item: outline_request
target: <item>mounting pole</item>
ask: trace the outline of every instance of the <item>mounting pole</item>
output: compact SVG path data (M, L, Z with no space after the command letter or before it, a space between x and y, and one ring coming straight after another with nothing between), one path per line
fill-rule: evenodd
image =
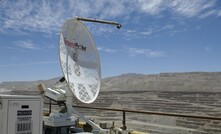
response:
M103 20L94 19L88 18L74 17L78 20L92 22L94 22L99 23L112 25L116 26L117 29L120 29L122 25L116 22L109 21Z
M66 92L65 93L66 97L66 101L67 113L69 116L72 116L72 110L73 98L73 94L71 90L72 89L70 89L67 87L65 87L66 89L65 88Z
M126 121L126 115L124 110L123 113L123 122L122 120L123 125L122 130L127 130Z
M51 114L51 108L52 102L51 104L51 100L50 98L49 105L49 114Z

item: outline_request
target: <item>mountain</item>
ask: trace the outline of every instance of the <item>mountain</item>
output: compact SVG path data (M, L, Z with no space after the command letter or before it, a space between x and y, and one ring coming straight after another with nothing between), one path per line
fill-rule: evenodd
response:
M60 77L56 78L55 78L47 80L30 81L22 81L8 82L4 82L0 83L0 90L1 88L0 93L1 91L3 92L7 90L19 90L17 91L21 90L32 91L37 91L37 85L41 84L39 83L45 83L43 84L47 87L50 87L57 82L60 78Z
M221 92L221 72L190 72L186 73L171 73L149 74L146 75L142 74L133 74L135 73L123 74L118 76L106 78L102 80L101 85L101 92L104 91L182 91L199 92L197 91L204 92ZM6 82L0 83L0 92L6 90L19 90L36 91L37 89L37 85L41 83L44 83L46 87L50 87L57 82L60 78L60 77L56 78L55 78L47 80L31 81L21 82Z
M186 91L195 92L199 91L206 92L220 92L221 90L221 72L191 72L187 73L169 73L151 74L147 75L139 74L125 74L115 77L107 78L102 80L101 89L101 91Z

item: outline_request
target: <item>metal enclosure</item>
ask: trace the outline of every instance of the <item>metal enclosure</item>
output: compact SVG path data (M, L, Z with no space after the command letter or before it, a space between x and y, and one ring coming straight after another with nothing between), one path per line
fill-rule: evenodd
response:
M41 96L28 96L8 95L1 95L0 93L0 134L42 134L42 127L43 121L42 123L43 113L43 100Z

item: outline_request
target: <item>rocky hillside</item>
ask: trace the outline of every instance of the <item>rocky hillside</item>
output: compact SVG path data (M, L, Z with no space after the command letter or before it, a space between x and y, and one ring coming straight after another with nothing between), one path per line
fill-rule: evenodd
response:
M109 108L125 109L145 111L149 111L195 115L221 117L221 72L213 72L209 73L201 72L194 72L190 73L164 73L151 75L133 74L124 74L119 76L102 79L101 92L93 104L85 104L79 101L74 97L74 105ZM153 134L172 134L176 133L185 134L221 134L221 121L210 120L178 117L171 117L132 113L127 113L126 115L128 128ZM0 84L0 93L27 95L34 95L38 94L37 85L43 82L46 87L50 87L60 79L58 78L47 80L42 80L31 82L5 82ZM99 122L105 121L111 125L113 120L115 121L115 125L120 126L122 125L122 112L97 110L91 109L79 109L79 111ZM48 105L45 105L44 110L48 111ZM45 98L45 102L49 100Z

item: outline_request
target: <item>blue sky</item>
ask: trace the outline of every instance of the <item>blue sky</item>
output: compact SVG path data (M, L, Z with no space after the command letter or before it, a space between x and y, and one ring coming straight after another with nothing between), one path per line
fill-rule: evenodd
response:
M53 0L49 1L45 0L0 0L0 82L7 81L28 81L54 78L62 75L58 55L58 39L61 28L66 19L78 16L115 21L122 24L122 28L119 30L112 26L92 23L85 23L92 35L98 48L101 61L102 73L103 78L117 75L125 73L131 73L152 74L164 72L184 72L201 71L210 72L221 71L221 64L220 60L221 56L221 0L128 0L73 0L67 1Z

